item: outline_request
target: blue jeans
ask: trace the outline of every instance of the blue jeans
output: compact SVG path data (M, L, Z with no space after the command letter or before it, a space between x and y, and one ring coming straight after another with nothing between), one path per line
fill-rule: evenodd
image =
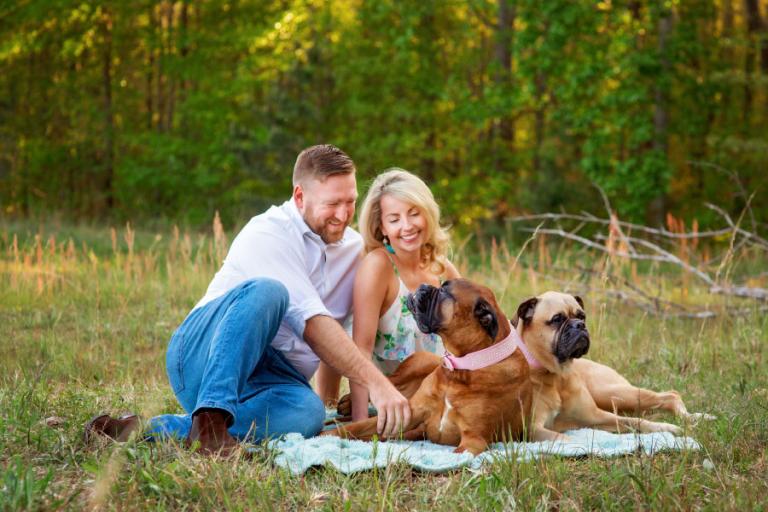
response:
M289 303L288 291L279 281L261 278L246 281L215 300L193 310L172 336L167 353L167 373L174 393L187 414L179 415L162 415L151 419L148 435L153 438L186 438L191 428L193 414L203 408L221 409L230 415L229 433L238 439L256 441L292 432L299 432L305 437L315 436L322 429L325 413L323 403L307 381L271 343L277 332Z

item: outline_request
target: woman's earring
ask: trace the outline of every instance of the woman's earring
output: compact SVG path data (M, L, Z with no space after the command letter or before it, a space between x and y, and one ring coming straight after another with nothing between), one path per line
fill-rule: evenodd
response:
M389 239L386 235L384 235L382 241L387 252L391 254L395 254L394 248L390 245L390 243Z

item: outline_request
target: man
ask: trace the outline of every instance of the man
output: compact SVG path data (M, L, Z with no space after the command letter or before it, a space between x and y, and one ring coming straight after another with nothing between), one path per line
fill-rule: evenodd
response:
M251 219L234 240L223 265L210 284L207 292L173 335L167 352L167 370L172 388L187 415L164 415L151 419L149 433L156 437L171 436L185 439L204 453L231 453L241 439L258 440L292 431L311 437L321 431L325 414L323 403L308 383L321 360L349 379L366 386L379 413L378 432L387 435L395 434L410 417L408 402L357 348L339 323L350 314L353 279L363 244L359 234L348 227L353 217L357 195L354 163L344 152L331 145L320 145L307 148L298 155L293 174L293 198ZM136 416L114 418L104 415L96 417L86 427L86 432L124 440L140 423Z

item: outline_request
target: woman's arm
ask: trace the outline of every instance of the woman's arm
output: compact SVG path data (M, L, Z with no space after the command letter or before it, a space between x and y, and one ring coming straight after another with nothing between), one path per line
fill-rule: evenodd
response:
M329 365L322 361L320 361L316 376L316 383L317 393L326 406L335 406L338 400L341 375Z
M391 263L383 251L376 250L366 255L357 271L353 291L353 340L364 357L370 360L374 344L379 321L393 272ZM350 382L350 387L352 403L352 418L354 422L368 417L369 392L365 386Z

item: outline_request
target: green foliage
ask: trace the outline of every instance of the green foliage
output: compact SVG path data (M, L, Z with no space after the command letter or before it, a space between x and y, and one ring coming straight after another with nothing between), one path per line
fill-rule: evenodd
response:
M750 11L744 2L707 0L635 1L498 0L442 1L242 0L107 2L64 0L53 2L24 2L0 8L0 207L5 215L35 217L55 212L82 219L169 218L199 224L220 210L226 222L242 218L288 196L293 159L304 146L333 141L357 161L364 182L390 165L417 171L431 184L450 221L460 228L527 210L575 209L599 212L603 207L593 183L604 190L621 216L658 223L666 212L705 225L714 221L701 206L706 201L715 202L737 217L752 192L765 193L767 153L768 13L763 5ZM756 219L768 219L768 202L752 201Z
M3 491L0 495L0 509L9 511L18 510L35 510L42 502L49 485L54 475L52 467L41 478L37 477L33 468L26 465L20 456L16 456L12 460L5 471L2 479Z

